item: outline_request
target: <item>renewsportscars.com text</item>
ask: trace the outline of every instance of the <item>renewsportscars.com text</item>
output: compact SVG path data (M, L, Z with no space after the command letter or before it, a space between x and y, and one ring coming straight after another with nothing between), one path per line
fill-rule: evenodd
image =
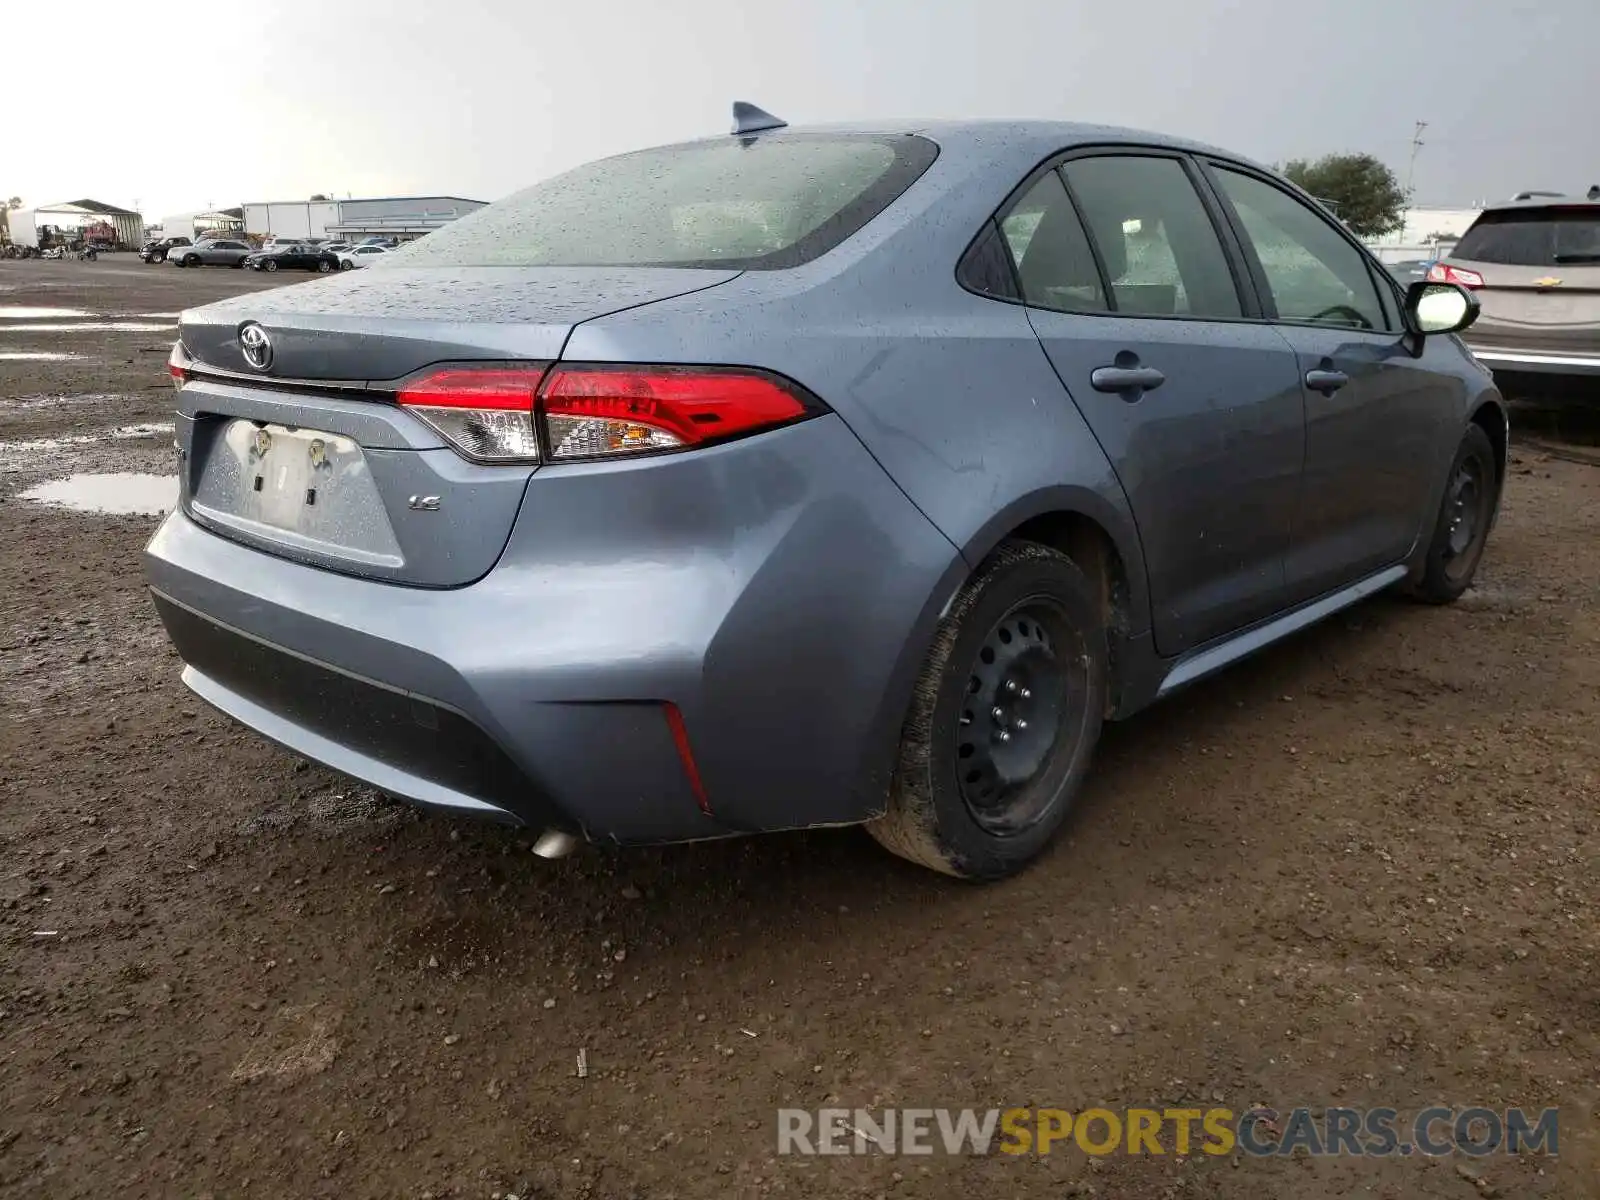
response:
M1559 1154L1559 1109L1549 1108L1533 1114L1519 1108L1456 1107L1435 1104L1406 1118L1395 1108L1300 1107L1281 1112L1260 1106L1238 1113L1228 1108L1093 1108L1075 1112L1058 1108L960 1109L947 1108L778 1110L777 1151L786 1155L904 1154L909 1155L1029 1155L1071 1150L1091 1155L1227 1155L1238 1152L1255 1157L1294 1155L1371 1157L1462 1154L1478 1157L1499 1153Z

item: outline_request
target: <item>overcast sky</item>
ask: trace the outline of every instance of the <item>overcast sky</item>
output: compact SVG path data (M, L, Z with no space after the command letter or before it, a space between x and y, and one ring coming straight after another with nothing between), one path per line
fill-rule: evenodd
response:
M147 217L262 200L306 199L314 192L361 195L442 194L489 199L591 158L638 146L726 131L732 99L749 99L795 123L893 116L1028 116L1108 122L1197 137L1269 162L1348 149L1376 153L1405 180L1414 121L1429 121L1414 176L1419 204L1465 204L1526 188L1581 190L1600 181L1600 83L1593 57L1600 40L1600 0L1336 0L746 0L255 0L247 5L168 0L129 6L90 0L71 7L70 27L48 52L11 44L4 56L8 121L0 143L0 197L20 193L28 206L87 197L142 210ZM114 34L91 33L103 19Z

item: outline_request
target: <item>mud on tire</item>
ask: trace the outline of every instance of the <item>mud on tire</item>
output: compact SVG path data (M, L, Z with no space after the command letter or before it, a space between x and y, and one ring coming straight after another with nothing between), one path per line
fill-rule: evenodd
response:
M966 584L939 625L915 689L905 724L886 814L866 827L892 853L944 873L971 880L991 880L1013 874L1039 854L1060 826L1087 771L1107 706L1107 638L1095 583L1065 554L1037 543L1015 540L1002 543Z
M1482 557L1501 489L1494 447L1484 430L1476 424L1468 425L1451 466L1420 576L1405 587L1406 594L1425 603L1440 604L1454 602L1470 587Z

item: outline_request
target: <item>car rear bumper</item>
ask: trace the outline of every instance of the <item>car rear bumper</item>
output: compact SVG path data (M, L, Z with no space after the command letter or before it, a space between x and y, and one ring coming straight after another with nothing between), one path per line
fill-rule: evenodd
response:
M908 502L837 417L825 417L673 462L671 494L651 490L647 464L538 473L497 568L472 586L434 591L354 578L275 557L209 532L179 510L163 522L146 551L146 571L160 614L185 663L184 683L215 707L304 756L419 804L621 842L672 841L865 820L881 812L910 689L940 608L965 571L953 546ZM698 789L679 746L686 734Z
M1468 341L1468 346L1475 358L1493 371L1499 372L1572 376L1600 376L1600 354L1562 354L1540 351L1521 350L1499 346L1474 345Z

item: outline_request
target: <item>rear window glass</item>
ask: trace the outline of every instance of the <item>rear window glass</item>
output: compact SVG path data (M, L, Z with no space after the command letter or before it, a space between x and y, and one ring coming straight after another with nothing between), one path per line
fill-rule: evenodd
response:
M393 256L395 266L638 266L773 269L801 265L838 245L877 215L927 169L938 153L933 143L917 136L795 134L691 143L642 151L595 162L540 183L446 225Z
M1460 240L1451 253L1452 258L1490 263L1542 267L1573 263L1600 263L1600 208L1567 211L1544 209L1484 213Z

